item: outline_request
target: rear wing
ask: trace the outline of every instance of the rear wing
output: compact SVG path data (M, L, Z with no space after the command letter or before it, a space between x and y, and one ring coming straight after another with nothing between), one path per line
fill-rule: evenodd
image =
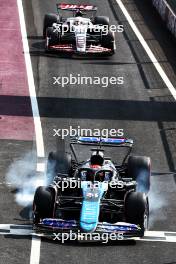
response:
M58 11L61 10L74 11L78 10L83 11L97 11L97 7L93 5L87 5L71 4L59 3L61 4L57 4L57 7Z
M98 146L109 146L116 147L120 146L131 147L133 146L133 141L132 139L122 138L118 138L114 137L112 138L94 137L72 137L70 141L71 144L91 145Z
M90 146L90 145L98 147L101 149L101 147L124 147L128 148L127 154L125 156L122 162L122 166L125 163L132 149L133 144L133 140L131 139L114 137L112 138L94 137L87 137L83 136L83 137L78 136L76 137L71 137L70 140L70 147L74 156L75 159L78 163L78 161L74 145L78 145Z

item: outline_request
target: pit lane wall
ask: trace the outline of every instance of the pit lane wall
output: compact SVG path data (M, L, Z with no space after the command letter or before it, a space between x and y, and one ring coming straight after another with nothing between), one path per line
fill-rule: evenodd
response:
M169 5L169 1L163 0L152 0L152 2L155 8L156 8L160 15L162 19L165 23L167 27L171 32L174 36L176 39L176 9L174 9ZM174 1L176 2L176 0ZM175 4L176 7L176 3Z

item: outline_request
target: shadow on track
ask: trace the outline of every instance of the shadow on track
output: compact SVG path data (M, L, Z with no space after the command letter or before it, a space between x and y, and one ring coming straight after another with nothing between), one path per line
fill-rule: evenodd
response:
M143 121L155 121L160 122L165 121L169 122L172 121L176 121L176 102L158 101L147 101L113 100L86 99L72 98L65 98L43 97L38 97L38 103L40 111L40 117L57 118L91 119L120 120ZM0 96L1 115L20 116L32 116L32 112L30 102L30 97L22 96Z

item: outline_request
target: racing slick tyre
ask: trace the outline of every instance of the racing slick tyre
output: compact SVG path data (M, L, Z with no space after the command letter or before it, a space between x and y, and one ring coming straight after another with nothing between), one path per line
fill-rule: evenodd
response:
M102 46L105 48L111 49L112 53L111 51L112 55L115 53L116 48L115 41L115 37L113 32L112 31L108 31L108 34L102 35Z
M48 27L52 27L53 23L58 23L59 21L59 17L55 14L47 14L44 16L43 25L43 36L45 39L46 35L46 31Z
M137 183L137 191L145 193L148 193L150 189L150 185L151 167L151 161L149 157L141 156L130 156L128 160L128 177L133 178Z
M139 225L141 228L141 235L142 237L144 235L144 231L148 229L149 211L149 206L148 199L144 193L136 192L132 192L128 194L125 200L125 214L126 222L129 223Z
M96 16L94 19L94 24L97 25L108 25L109 27L110 24L109 17L105 16Z
M53 27L48 27L46 30L46 35L47 39L46 42L47 40L46 46L46 50L48 50L48 47L51 45L55 45L59 43L59 33L56 31L54 31Z
M64 153L50 152L48 157L47 166L47 177L49 182L52 182L53 178L59 173L63 174L70 175L72 168L72 163L71 154L67 153Z
M41 186L36 189L34 197L34 223L40 222L39 221L39 219L42 218L49 218L53 217L54 206L55 200L54 189L53 189L49 187L43 187Z

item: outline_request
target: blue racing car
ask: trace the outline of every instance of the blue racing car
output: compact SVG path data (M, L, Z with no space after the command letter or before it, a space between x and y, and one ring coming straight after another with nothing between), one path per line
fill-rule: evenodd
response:
M144 231L148 228L149 212L148 194L150 187L150 178L151 172L150 167L150 158L143 156L134 156L130 154L133 146L133 140L124 138L109 138L87 137L75 137L70 139L69 148L69 152L58 150L59 151L49 153L47 168L47 174L50 179L50 184L45 187L41 186L37 188L34 197L33 208L34 214L34 229L47 235L55 233L61 234L65 234L71 231L75 233L81 232L87 234L102 233L113 234L121 238L125 239L144 236ZM88 154L90 149L91 154Z

